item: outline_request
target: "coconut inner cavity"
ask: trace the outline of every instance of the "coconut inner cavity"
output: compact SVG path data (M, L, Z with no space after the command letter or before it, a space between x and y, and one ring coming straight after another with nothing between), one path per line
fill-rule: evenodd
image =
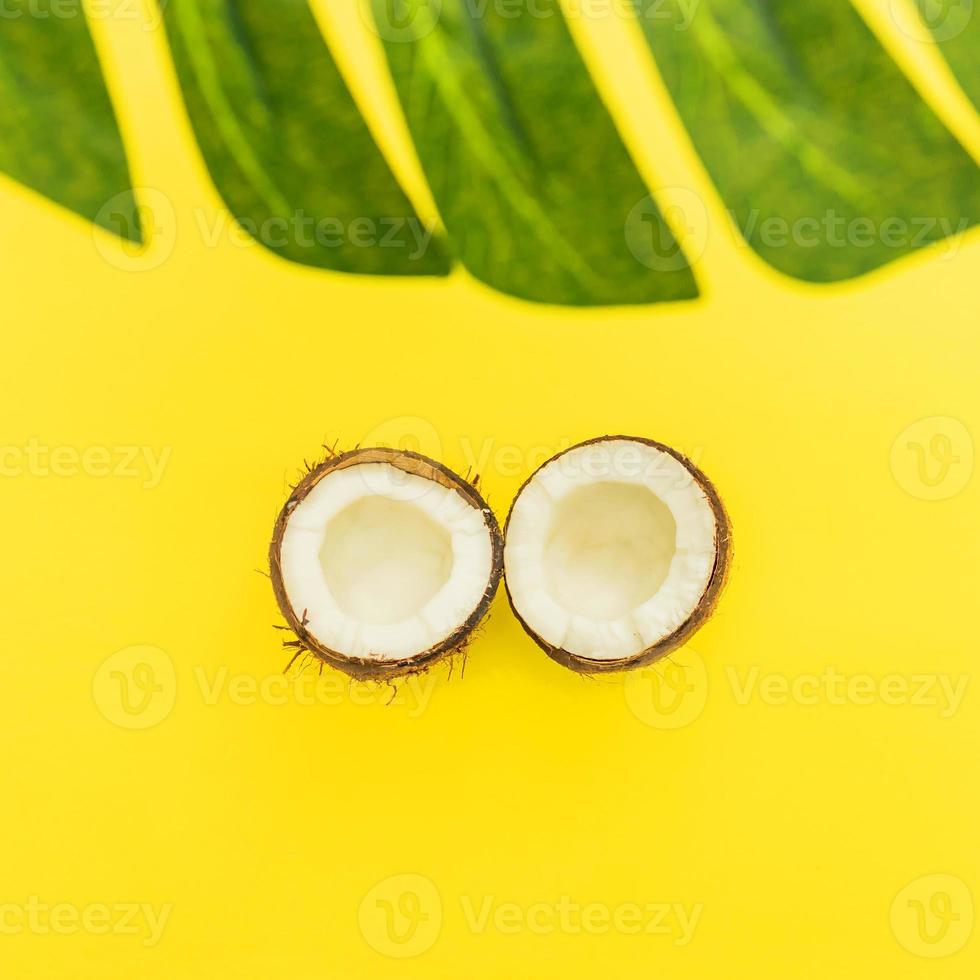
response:
M528 630L544 645L587 660L623 660L638 656L682 628L697 608L711 581L717 556L715 511L700 483L685 463L661 447L622 436L575 446L542 466L522 488L510 512L504 556L508 589L513 606Z
M452 571L453 555L451 534L412 502L370 495L354 502L335 516L325 529L319 556L327 586L340 608L351 617L361 622L381 625L395 623L413 616L448 582Z
M295 618L322 648L337 656L384 661L408 660L435 648L464 629L483 601L493 581L496 525L462 490L381 460L327 468L287 516L278 554L283 593Z
M676 550L676 522L668 506L644 485L602 482L571 491L556 507L544 549L543 562L546 587L556 601L571 613L615 620L641 605L658 591L666 579Z

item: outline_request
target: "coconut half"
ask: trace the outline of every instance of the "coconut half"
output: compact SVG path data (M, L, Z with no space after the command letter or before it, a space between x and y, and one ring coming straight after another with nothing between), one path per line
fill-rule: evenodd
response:
M297 647L357 678L385 678L421 670L461 648L488 611L502 573L502 539L496 518L476 488L441 464L414 452L368 447L332 457L310 471L296 487L278 516L270 548L271 579L281 612L296 635Z
M731 527L720 498L709 480L685 456L658 442L626 436L607 436L572 447L543 464L524 484L513 503L505 529L505 582L512 609L530 636L557 662L584 673L629 669L651 663L685 642L711 615L731 561Z

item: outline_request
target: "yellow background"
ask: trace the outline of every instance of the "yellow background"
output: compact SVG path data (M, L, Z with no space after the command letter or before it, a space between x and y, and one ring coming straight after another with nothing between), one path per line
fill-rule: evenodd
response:
M575 27L633 149L694 253L704 298L669 307L582 311L534 307L491 292L459 272L447 282L363 281L292 266L226 235L210 246L199 229L222 209L190 136L162 36L139 6L140 18L105 16L92 23L133 163L158 227L143 256L14 184L0 182L5 337L1 441L8 449L2 492L4 608L0 884L0 965L9 978L238 978L537 977L970 978L980 965L969 894L980 898L976 764L980 725L975 679L980 480L969 480L980 405L977 293L980 241L975 233L845 287L809 288L776 276L738 244L636 38L616 19ZM261 571L273 520L299 468L325 441L351 447L382 427L463 471L476 459L498 517L542 454L605 432L642 433L692 454L717 485L735 522L736 562L717 615L660 674L583 680L552 663L522 634L501 593L465 667L390 692L332 681L313 705L293 686L284 699L228 686L275 677L285 664L271 590ZM158 943L139 933L12 928L31 897L48 906L141 903L172 909ZM373 123L389 113L389 150L424 211L422 186L377 68L377 53L351 13L325 25L352 34L343 62ZM170 450L162 479L45 472L16 455L34 439L48 447ZM611 927L540 929L562 899L580 906L700 909L690 942ZM975 150L977 125L934 53L891 32L889 40L928 96ZM129 715L120 701L127 675L146 662L157 672L147 715ZM931 704L887 703L887 675L933 678ZM805 680L830 668L874 686L843 698ZM937 677L968 684L958 711L945 711ZM481 930L468 921L485 903L504 913ZM926 483L913 463L916 443L927 453ZM929 455L936 435L956 461Z

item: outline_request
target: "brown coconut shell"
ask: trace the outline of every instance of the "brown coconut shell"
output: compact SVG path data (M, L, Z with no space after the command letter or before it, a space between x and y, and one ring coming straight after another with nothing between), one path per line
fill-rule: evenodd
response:
M667 445L646 438L623 435L607 435L585 441L556 454L535 470L521 486L512 503L504 529L504 540L517 499L539 470L571 451L602 442L621 440L643 444L668 454L681 463L704 492L715 516L715 565L705 591L689 618L676 630L652 646L630 657L616 660L600 661L583 657L550 644L538 635L523 619L517 609L505 577L505 590L513 613L525 631L546 654L561 665L583 674L607 673L641 668L665 657L688 641L713 614L729 575L733 554L733 543L731 522L718 493L711 481L690 459Z
M462 650L488 612L501 578L503 565L503 539L496 517L476 487L439 462L415 452L378 447L357 449L331 456L311 469L296 486L284 505L276 521L269 550L270 577L279 609L297 639L292 645L299 653L306 651L320 662L334 667L357 679L383 680L423 671L443 659ZM288 520L294 509L327 474L352 466L371 463L387 463L405 472L431 481L460 494L469 505L481 511L491 537L492 559L490 576L483 596L471 615L450 635L436 645L402 660L383 661L352 657L326 647L306 629L305 612L293 610L283 583L281 563L281 544Z

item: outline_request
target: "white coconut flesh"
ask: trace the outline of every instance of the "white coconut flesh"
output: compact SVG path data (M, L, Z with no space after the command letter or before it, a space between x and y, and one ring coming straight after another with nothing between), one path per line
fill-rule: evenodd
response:
M532 476L515 501L509 518L504 556L506 580L513 605L526 626L549 646L588 660L603 661L626 659L642 653L675 633L695 612L709 585L716 563L716 516L705 492L687 467L671 454L639 441L614 439L578 446L548 462Z
M493 538L484 513L459 492L385 462L368 462L328 471L288 516L279 552L283 589L298 621L306 620L305 628L321 645L342 656L387 662L405 660L439 645L464 625L480 604L492 575Z

